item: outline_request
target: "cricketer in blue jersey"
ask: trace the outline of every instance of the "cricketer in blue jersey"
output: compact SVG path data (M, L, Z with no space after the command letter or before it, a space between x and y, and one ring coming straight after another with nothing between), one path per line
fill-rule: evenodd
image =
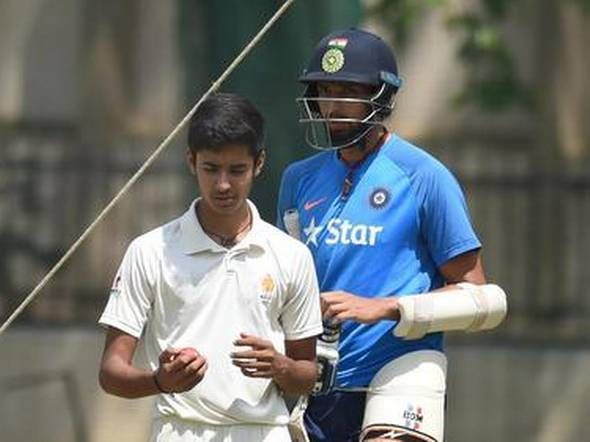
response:
M284 173L279 194L277 224L307 244L313 256L322 294L323 314L327 324L340 324L335 382L323 394L311 397L305 417L306 429L312 441L443 441L446 366L441 333L430 333L419 339L407 340L396 337L392 332L399 319L398 299L406 295L438 296L431 291L448 289L459 283L486 284L480 253L481 246L471 222L463 193L457 181L445 166L429 154L387 130L383 123L393 109L393 99L401 84L392 50L378 37L362 30L351 29L332 33L321 40L300 80L306 85L305 95L297 101L303 110L301 122L308 124L308 144L325 151L288 166Z

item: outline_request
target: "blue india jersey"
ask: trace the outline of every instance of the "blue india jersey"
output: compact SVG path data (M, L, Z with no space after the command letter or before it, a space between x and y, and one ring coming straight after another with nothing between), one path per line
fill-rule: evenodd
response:
M424 293L440 287L445 283L438 268L457 255L482 247L472 227L462 189L447 168L429 154L392 133L383 147L370 154L359 166L351 168L341 161L336 151L324 152L290 165L283 174L278 203L278 226L285 230L283 218L286 211L296 209L299 215L300 237L313 254L321 291L343 290L361 296L374 298ZM442 350L442 334L430 334L419 340L405 341L394 336L392 331L396 321L384 321L370 325L344 321L339 347L340 359L336 384L341 387L366 387L378 370L391 360L408 352L424 349Z

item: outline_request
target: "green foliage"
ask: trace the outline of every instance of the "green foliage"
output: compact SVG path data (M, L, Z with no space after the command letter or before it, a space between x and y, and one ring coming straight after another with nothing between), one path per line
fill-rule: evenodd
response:
M400 44L404 44L407 40L411 27L429 8L443 8L447 15L448 26L462 37L457 56L467 67L467 79L465 87L456 98L456 104L461 105L473 104L485 111L499 112L513 106L530 106L532 94L528 91L519 78L514 59L505 41L503 33L503 25L512 5L516 4L518 0L481 0L478 10L459 14L451 12L449 0L426 1L398 0L380 0L369 11L377 20L393 25L394 34ZM590 7L590 0L574 0L584 3Z
M397 41L400 45L404 45L407 41L408 36L414 23L423 16L424 12L432 8L442 6L446 0L380 0L369 6L368 13L385 24L392 26Z
M483 3L484 7L478 13L472 12L450 17L448 21L449 28L461 34L461 42L458 53L458 58L468 67L466 85L456 98L456 103L460 105L474 104L484 111L498 112L513 106L523 106L528 107L532 104L531 93L520 80L514 59L504 39L502 26L508 12L508 2L504 0L488 0Z
M585 13L590 14L590 0L572 0L579 4L579 6L583 9Z
M489 16L494 19L504 19L508 13L508 9L509 5L515 3L517 0L512 1L508 0L483 0L482 2L484 9Z

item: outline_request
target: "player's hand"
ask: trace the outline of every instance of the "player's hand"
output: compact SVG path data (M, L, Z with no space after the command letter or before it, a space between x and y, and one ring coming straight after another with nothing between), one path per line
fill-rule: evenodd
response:
M367 298L342 291L334 291L330 292L323 292L321 295L322 311L324 320L341 322L345 320L352 320L360 323L371 324L383 320L399 320L399 311L397 301L395 297L378 298Z
M230 356L234 365L240 368L243 374L248 377L257 378L273 378L285 372L286 371L289 360L286 356L276 351L272 343L269 341L256 336L241 333L240 336L234 343L237 347L250 347L247 349L232 352Z
M162 390L169 393L176 392L182 392L190 390L202 380L208 367L206 359L195 349L190 347L179 349L170 348L163 351L159 357L159 366L154 376Z

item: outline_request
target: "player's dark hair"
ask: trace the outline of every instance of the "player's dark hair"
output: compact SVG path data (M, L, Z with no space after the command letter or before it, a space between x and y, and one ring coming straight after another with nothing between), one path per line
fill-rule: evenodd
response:
M246 98L230 93L216 93L207 98L199 107L190 120L188 136L188 145L191 152L196 153L203 150L214 150L232 144L247 145L250 153L255 159L263 148L264 128L264 120L260 112Z

